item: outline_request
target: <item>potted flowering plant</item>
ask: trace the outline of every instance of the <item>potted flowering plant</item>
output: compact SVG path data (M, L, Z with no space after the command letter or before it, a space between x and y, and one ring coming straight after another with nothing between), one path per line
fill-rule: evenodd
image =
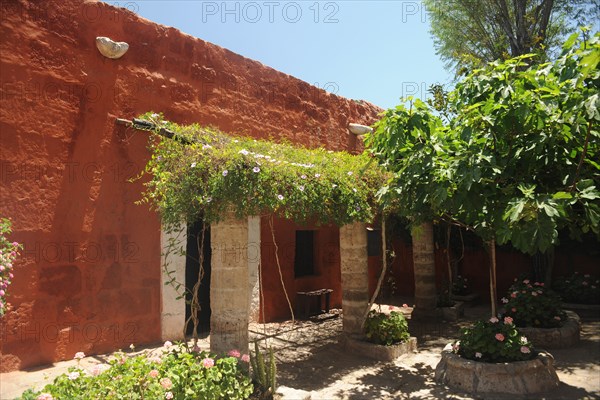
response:
M517 326L522 327L552 328L561 326L566 319L566 315L562 308L560 297L554 292L544 286L544 283L534 282L527 279L520 281L516 280L514 284L510 287L507 296L502 298L501 300L505 307L505 315L511 317Z
M395 311L395 307L391 306L389 313L372 310L368 314L364 324L364 338L360 339L349 337L345 337L345 344L347 348L360 354L377 360L390 361L402 355L416 350L416 338L410 336L408 329L408 322L401 312Z
M468 282L467 278L460 276L462 275L457 275L456 279L452 281L452 294L462 296L466 295L470 293L468 287Z
M579 342L580 332L579 316L571 311L566 312L562 308L561 298L555 292L545 287L544 283L535 282L525 279L521 281L516 281L510 288L506 297L501 299L505 309L505 316L511 317L523 333L527 335L536 346L547 348L562 348L571 346Z
M364 329L367 340L373 343L389 346L390 345L407 341L409 339L410 335L408 331L408 323L403 314L395 311L392 311L388 314L371 310L366 319Z
M511 317L507 316L501 319L494 317L487 321L478 321L471 327L463 329L458 341L448 344L442 353L442 358L436 367L435 376L437 381L472 393L519 394L528 394L546 391L555 388L559 382L553 364L553 358L547 353L535 351L530 341L519 331ZM514 377L512 380L506 381L507 376Z
M588 274L581 274L576 272L570 276L559 278L554 282L553 287L560 295L563 301L570 303L596 305L600 304L600 280Z
M521 335L517 329L512 318L507 316L501 322L498 318L494 317L487 321L479 321L472 327L463 329L459 341L453 344L452 351L467 359L484 362L505 362L522 361L530 359L534 356L532 349L532 345L525 336Z

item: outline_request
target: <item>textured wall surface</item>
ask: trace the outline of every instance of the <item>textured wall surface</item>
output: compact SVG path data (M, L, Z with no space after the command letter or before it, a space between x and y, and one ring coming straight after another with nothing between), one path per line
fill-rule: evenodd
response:
M282 138L309 146L324 146L336 150L357 151L362 145L346 128L349 122L371 124L380 110L376 106L331 95L300 80L219 47L146 20L126 10L91 1L30 2L1 1L0 48L2 52L0 86L0 215L13 219L14 239L26 245L16 267L15 279L9 290L12 309L2 320L0 336L0 370L5 371L71 358L75 352L97 353L160 340L160 221L145 205L135 205L144 186L127 181L141 170L147 159L147 134L114 125L114 117L131 118L150 110L163 112L168 119L181 123L199 122L232 133L277 140ZM118 61L103 57L95 47L96 36L105 36L130 43L129 51Z
M343 327L343 331L348 334L358 335L362 334L361 322L369 302L369 284L367 248L367 236L366 225L362 223L356 223L343 226L340 229L340 255L342 287Z

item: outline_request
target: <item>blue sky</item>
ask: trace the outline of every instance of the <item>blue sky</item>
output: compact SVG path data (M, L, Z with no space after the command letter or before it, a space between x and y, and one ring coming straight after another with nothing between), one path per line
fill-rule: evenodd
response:
M332 92L349 98L365 100L385 108L400 104L400 96L409 95L425 98L427 87L434 83L451 84L452 74L444 69L442 62L435 53L429 31L429 21L420 0L356 1L199 1L140 0L135 2L115 4L127 7L145 18L177 29L228 49Z

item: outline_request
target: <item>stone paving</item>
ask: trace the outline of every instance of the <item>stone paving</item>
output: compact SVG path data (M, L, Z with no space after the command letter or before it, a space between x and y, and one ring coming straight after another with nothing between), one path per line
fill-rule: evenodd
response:
M340 344L342 336L342 321L338 310L333 310L329 316L323 315L304 321L250 325L250 341L266 337L269 345L275 347L278 364L278 379L281 386L296 389L293 396L285 399L297 399L310 398L315 400L344 399L475 399L480 398L452 390L434 381L434 372L444 346L458 334L459 329L475 319L487 316L488 309L483 307L466 307L464 319L455 323L410 321L411 335L418 337L418 352L403 356L392 362L378 362L347 351ZM535 397L542 399L600 399L600 316L582 318L581 341L572 348L552 350L558 375L562 383L557 390ZM55 376L65 371L74 361L59 362L50 367L0 374L0 399L12 399L31 386L41 387ZM83 365L88 366L106 361L107 356L95 356L82 359ZM209 338L200 340L201 349L209 349ZM151 347L144 351L154 351L161 349ZM402 311L410 314L410 307Z

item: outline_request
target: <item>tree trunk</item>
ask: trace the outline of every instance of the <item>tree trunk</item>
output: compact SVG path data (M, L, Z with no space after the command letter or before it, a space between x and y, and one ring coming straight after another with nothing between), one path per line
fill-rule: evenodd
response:
M415 310L426 312L435 310L437 301L436 294L435 269L434 244L433 233L433 222L428 222L412 229L414 274L415 282Z
M496 251L495 247L496 243L494 238L488 243L489 247L489 260L490 282L490 289L491 305L491 309L492 317L497 317L497 297L496 274Z

